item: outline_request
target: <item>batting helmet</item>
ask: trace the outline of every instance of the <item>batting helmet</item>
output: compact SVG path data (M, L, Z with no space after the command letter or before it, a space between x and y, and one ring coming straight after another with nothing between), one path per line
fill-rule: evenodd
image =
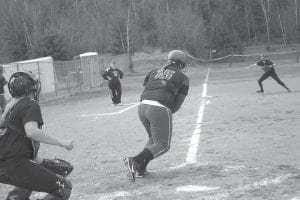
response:
M175 63L179 64L180 68L185 68L187 60L186 56L184 52L179 50L173 50L169 52L168 56L168 60L171 61L175 62Z
M9 80L8 84L8 88L10 93L12 97L16 97L29 96L27 95L32 94L34 95L34 99L38 101L39 99L39 95L41 88L40 82L34 75L31 71L27 71L29 72L17 72L12 75Z

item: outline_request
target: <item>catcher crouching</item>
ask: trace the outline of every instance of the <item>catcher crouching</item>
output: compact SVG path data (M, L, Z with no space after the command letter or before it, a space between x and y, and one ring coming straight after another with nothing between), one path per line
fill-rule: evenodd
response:
M41 130L43 123L41 111L39 104L40 83L31 72L16 72L10 78L8 84L9 91L12 97L0 119L0 183L8 184L16 187L8 193L6 200L28 200L32 191L44 192L49 194L43 199L54 200L67 200L71 197L72 184L66 177L73 169L72 164L60 159L40 159L37 155L40 143L55 145L69 150L73 150L73 141L60 139L46 134Z

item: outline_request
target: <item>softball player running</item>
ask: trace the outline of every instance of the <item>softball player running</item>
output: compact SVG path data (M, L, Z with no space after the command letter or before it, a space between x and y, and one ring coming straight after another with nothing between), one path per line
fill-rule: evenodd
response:
M40 83L31 72L17 72L10 77L8 84L9 92L13 98L10 103L6 106L5 110L1 117L0 124L0 183L12 185L18 187L8 193L7 200L26 200L30 198L24 192L24 188L28 191L36 191L48 193L55 199L66 200L70 198L72 187L71 182L67 179L51 171L36 161L38 161L37 153L40 143L43 143L60 146L70 151L73 147L73 142L70 140L60 140L44 133L41 129L43 122L42 116L38 100L40 89Z
M266 55L262 54L261 56L261 60L255 64L251 65L252 66L246 67L249 69L256 66L260 66L261 68L264 72L264 74L259 78L258 83L260 88L261 89L256 92L258 93L264 93L264 89L262 83L265 80L269 77L271 76L275 81L283 87L289 92L291 92L291 91L279 78L276 72L274 67L275 65L272 61L268 60Z
M182 72L186 67L186 57L185 53L179 50L173 50L168 55L168 62L166 66L152 71L146 76L143 84L145 87L141 97L141 101L138 107L138 115L140 120L147 131L149 139L145 147L140 153L133 157L128 157L123 160L129 171L128 176L131 182L135 182L135 177L142 177L148 174L146 167L151 160L167 152L170 148L172 133L172 115L178 111L184 101L189 89L189 78Z

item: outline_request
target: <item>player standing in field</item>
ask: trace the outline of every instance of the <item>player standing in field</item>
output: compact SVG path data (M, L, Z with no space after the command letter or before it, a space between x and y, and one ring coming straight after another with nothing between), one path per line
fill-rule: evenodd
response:
M134 182L136 177L142 177L148 174L146 167L151 160L167 152L170 148L172 133L172 115L178 111L184 101L189 89L189 79L183 72L186 67L186 57L185 53L179 50L173 50L168 55L168 62L166 66L149 72L145 79L143 84L145 87L141 97L141 101L138 107L138 112L139 118L146 130L149 138L145 148L140 153L133 157L128 157L123 160L129 171L128 176L130 181Z
M8 82L9 92L13 98L7 105L4 112L1 117L0 122L0 183L12 185L18 188L12 190L8 195L6 200L25 200L30 199L23 190L44 192L50 194L55 199L68 200L71 194L72 186L70 181L64 177L57 174L51 171L42 165L42 161L38 159L37 152L41 143L59 146L68 150L74 149L72 140L61 140L46 134L41 129L43 122L42 116L38 100L40 89L40 83L31 72L17 72L11 76Z
M266 55L262 54L261 56L261 60L258 62L246 68L248 68L249 69L256 66L262 67L261 68L264 72L264 74L259 78L258 83L260 87L260 90L257 91L257 93L264 93L264 89L262 83L265 80L269 77L271 76L275 81L283 87L289 92L291 92L291 91L279 78L276 72L274 67L275 65L272 61L268 60Z
M115 62L112 62L110 67L106 69L106 70L102 75L102 77L106 80L108 80L108 87L109 87L113 106L122 104L121 103L121 100L122 90L120 78L121 80L123 77L123 72L119 69L115 67Z

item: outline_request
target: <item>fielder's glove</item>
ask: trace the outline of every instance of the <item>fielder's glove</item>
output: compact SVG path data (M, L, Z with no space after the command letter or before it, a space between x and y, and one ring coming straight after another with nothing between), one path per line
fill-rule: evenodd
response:
M73 170L73 166L68 162L64 160L56 158L54 159L43 159L43 162L40 164L45 167L51 171L64 177L68 176L72 171Z

